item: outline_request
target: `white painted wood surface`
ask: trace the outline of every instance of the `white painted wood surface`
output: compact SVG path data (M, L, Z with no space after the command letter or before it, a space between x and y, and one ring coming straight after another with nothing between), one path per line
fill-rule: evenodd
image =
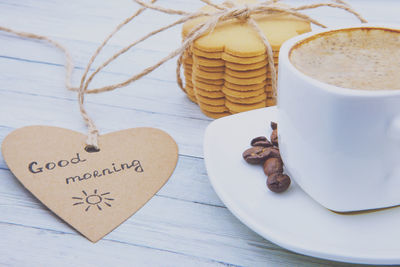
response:
M203 161L202 146L204 131L211 120L203 115L197 106L189 101L175 83L175 61L170 61L159 69L128 87L109 93L87 96L87 109L103 133L136 126L148 126L160 128L171 134L179 144L180 154L177 168L170 180L142 209L98 243L92 244L50 212L17 182L6 166L4 160L0 157L0 266L207 266L222 265L245 266L342 266L347 265L295 254L277 246L254 233L234 217L218 198L209 183ZM64 89L64 58L57 50L37 41L26 40L0 32L0 141L10 132L18 127L35 124L53 125L86 132L79 113L75 94ZM0 0L0 25L50 36L69 48L75 61L74 83L77 84L88 59L101 41L122 19L133 13L138 7L129 0L109 1L103 0L71 1L53 0ZM92 86L110 84L122 80L166 55L180 44L180 26L142 44L119 59L96 78ZM115 51L135 38L161 25L167 24L178 17L148 11L121 31L106 49L97 62L101 62ZM352 4L372 22L400 24L400 1L352 0ZM340 11L324 8L307 12L329 25L346 25L357 22L353 17ZM166 7L193 10L202 5L199 0L162 0L158 3Z

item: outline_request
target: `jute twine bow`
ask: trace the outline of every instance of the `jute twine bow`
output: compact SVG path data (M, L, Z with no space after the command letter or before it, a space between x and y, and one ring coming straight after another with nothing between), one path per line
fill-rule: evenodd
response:
M239 5L230 0L220 4L216 4L209 0L199 0L210 6L214 7L216 11L210 12L205 12L201 11L191 12L180 10L166 8L154 5L157 0L151 0L149 4L139 0L132 0L141 6L136 12L121 22L104 40L96 50L90 59L81 78L80 84L78 88L71 86L71 79L73 68L72 59L68 50L61 44L45 36L25 32L21 32L0 26L0 30L27 38L36 39L48 42L62 51L66 58L66 80L65 84L67 89L78 92L78 101L81 114L88 128L88 137L86 142L89 147L95 150L99 148L98 143L98 138L99 132L95 124L86 111L84 104L84 98L85 94L94 94L114 90L118 88L124 87L148 74L156 69L167 61L178 55L176 72L177 82L180 88L184 90L181 74L181 70L184 53L200 37L213 31L217 24L232 19L238 19L247 22L254 30L258 35L265 46L269 70L271 73L271 80L274 97L276 97L277 87L276 71L274 65L272 48L267 38L252 16L258 14L265 16L290 15L304 20L321 27L326 28L326 26L307 15L301 13L301 11L324 7L338 8L346 11L354 15L363 23L367 22L361 15L354 10L346 3L340 0L333 0L327 3L316 3L295 7L291 7L284 5L276 5L282 0L272 0L251 4L243 4ZM183 41L182 45L155 64L134 75L122 82L97 88L88 89L89 85L95 76L104 68L113 61L136 45L157 34L187 21L199 17L205 17L209 18L192 29ZM179 15L183 17L174 22L151 32L142 37L123 48L113 55L98 67L89 75L90 68L98 55L108 42L121 28L129 23L147 9L149 9L168 14Z

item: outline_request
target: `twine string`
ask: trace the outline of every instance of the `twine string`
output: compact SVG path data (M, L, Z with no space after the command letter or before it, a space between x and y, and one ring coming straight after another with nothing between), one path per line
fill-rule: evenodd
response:
M65 85L68 89L72 88L71 81L72 73L73 67L74 69L72 58L68 50L62 45L56 41L53 40L45 36L37 34L19 31L14 30L6 27L0 26L0 31L2 31L25 38L34 39L46 42L61 50L65 57L65 67L66 71L65 78Z
M83 87L83 85L86 79L88 73L94 61L108 42L122 27L126 25L136 17L140 15L146 8L141 7L143 8L138 9L135 13L127 18L114 29L105 39L102 43L96 50L90 59L86 67L81 79L80 87ZM153 0L151 2L153 3L157 0Z
M213 31L217 24L232 19L238 19L247 23L257 34L265 46L268 65L268 69L271 73L271 79L273 95L276 98L277 86L277 81L272 48L267 37L252 16L259 14L266 16L286 15L290 15L311 23L320 27L326 28L325 25L307 15L301 13L301 11L324 7L336 8L344 10L358 18L363 23L368 22L347 3L341 0L333 0L327 3L316 3L294 7L279 5L282 0L271 0L253 4L247 4L237 5L232 1L227 1L220 5L214 3L210 0L199 0L216 9L215 11L209 12L200 11L192 12L161 7L154 4L157 0L152 0L148 3L141 0L132 0L142 7L118 24L111 33L107 35L91 57L81 78L79 88L71 86L71 80L73 65L71 56L68 50L61 44L45 36L31 33L16 31L9 28L0 26L0 31L4 31L21 37L40 40L47 42L54 46L63 52L66 59L65 66L66 70L65 83L66 88L78 92L78 102L81 115L88 128L88 137L86 143L94 149L98 149L98 139L99 131L94 122L86 111L84 104L85 94L99 93L114 90L128 85L148 74L156 69L172 58L178 56L176 72L177 84L184 91L184 87L181 75L181 71L184 54L194 43L198 38ZM118 83L97 88L88 89L91 82L100 71L112 62L138 44L159 33L190 20L198 17L207 17L205 21L200 23L191 30L184 39L181 46L173 51L156 63L133 75L125 81ZM145 11L149 9L163 13L173 15L183 16L174 22L150 32L121 49L109 58L98 67L89 75L90 69L99 54L113 36L125 26Z

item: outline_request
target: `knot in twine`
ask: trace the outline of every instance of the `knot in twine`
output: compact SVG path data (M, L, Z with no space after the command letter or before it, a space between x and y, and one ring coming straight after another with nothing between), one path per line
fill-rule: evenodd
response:
M235 6L233 2L229 1L223 6L226 6L231 9L231 12L228 12L231 14L227 14L229 19L230 15L231 17L232 18L236 18L240 20L245 21L250 18L251 13L250 6L247 4L246 4L239 6ZM229 11L227 8L226 11Z
M71 84L71 76L73 68L72 60L69 51L63 46L57 42L45 36L29 33L16 31L5 27L0 26L0 30L23 37L45 41L60 49L65 54L66 60L66 80L65 84L67 89L78 92L78 101L81 114L88 128L88 137L86 143L93 149L98 149L98 138L99 132L95 124L86 111L84 104L84 98L85 94L94 94L114 90L118 88L124 87L148 74L156 69L167 61L178 55L176 72L177 82L180 88L184 90L181 74L182 63L184 52L188 50L198 38L211 32L219 23L233 19L238 19L249 24L258 35L265 46L268 64L268 68L271 73L271 79L273 94L276 98L277 86L276 72L274 64L272 48L267 38L252 16L258 14L265 16L287 15L291 15L321 27L326 28L326 26L307 15L300 12L321 7L328 7L342 9L354 15L363 23L367 22L362 16L351 8L348 4L341 0L333 0L327 3L317 3L293 7L279 4L280 0L272 0L250 4L245 4L239 5L232 1L227 1L220 5L214 3L210 0L199 0L216 9L212 12L205 12L201 11L191 12L166 8L154 5L157 0L151 0L148 4L140 0L132 0L141 6L142 7L120 23L104 40L96 50L90 59L81 78L80 87L73 87ZM207 20L201 23L192 29L183 41L182 45L155 64L134 75L122 82L97 88L89 89L87 88L95 76L105 67L113 61L136 45L161 32L190 20L200 17L207 17ZM129 23L147 9L169 14L182 16L177 21L153 31L147 34L123 48L113 55L99 66L89 76L89 71L96 58L108 42L121 28Z

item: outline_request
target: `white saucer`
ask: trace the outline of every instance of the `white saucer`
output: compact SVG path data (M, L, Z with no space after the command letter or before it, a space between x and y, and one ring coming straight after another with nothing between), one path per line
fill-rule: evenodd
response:
M277 121L277 108L265 108L235 115L216 120L209 125L206 131L204 143L204 153L206 166L210 180L217 194L234 215L250 228L265 238L287 249L303 254L321 258L345 262L375 264L400 264L400 207L387 209L368 213L361 213L353 215L344 215L331 212L314 201L298 186L293 181L289 189L281 194L276 194L268 190L266 186L266 179L261 166L251 166L242 159L242 152L250 146L250 139L262 135L269 137L271 130L269 125L271 120Z

